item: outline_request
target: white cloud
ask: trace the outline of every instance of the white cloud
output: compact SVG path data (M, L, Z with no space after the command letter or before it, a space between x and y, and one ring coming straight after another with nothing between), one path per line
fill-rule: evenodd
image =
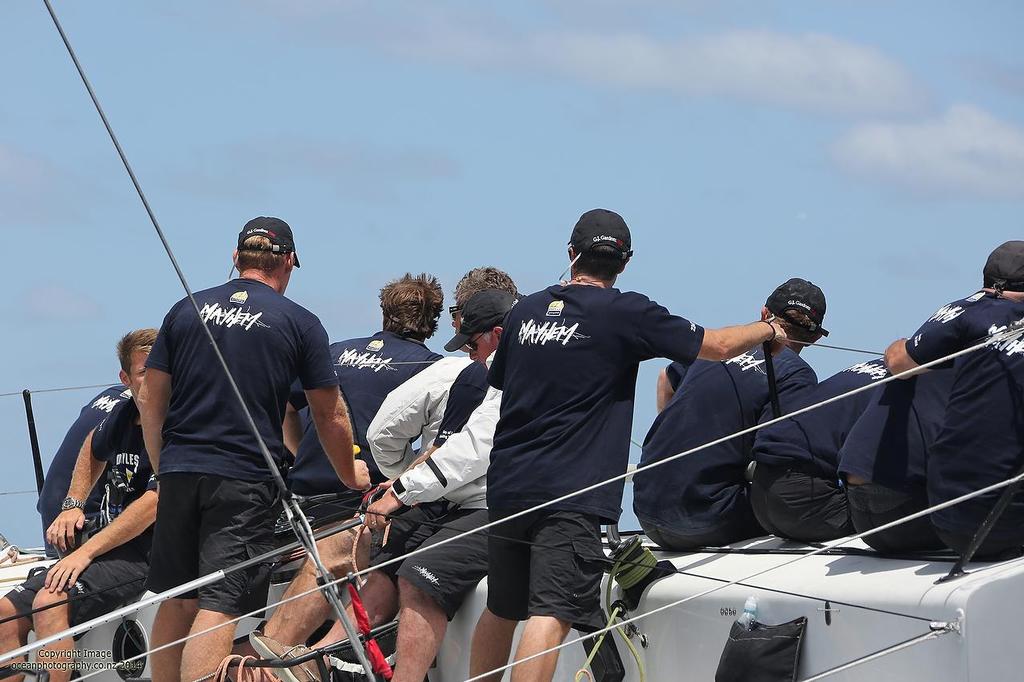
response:
M1016 198L1024 197L1024 132L1021 128L999 120L988 113L972 106L956 105L939 118L916 123L877 123L858 126L843 135L833 146L833 156L843 169L869 179L902 186L918 191L961 195Z
M539 64L553 68L565 74L593 82L617 87L669 91L684 94L724 96L801 110L822 111L852 115L870 113L905 113L920 109L927 98L905 69L877 50L821 34L790 35L769 31L731 31L723 33L663 42L642 34L552 34L532 39L529 49Z
M458 13L428 3L399 4L402 10L386 13L378 6L355 1L339 4L322 0L303 0L297 4L280 0L263 0L262 9L291 24L306 41L314 33L337 44L357 44L419 61L426 60L454 63L467 68L550 74L616 89L661 91L692 96L722 96L793 109L849 115L914 113L923 110L928 96L904 67L876 48L820 33L792 34L768 30L738 30L664 38L633 29L577 29L581 21L564 21L565 28L525 26L514 18L484 12L479 8Z

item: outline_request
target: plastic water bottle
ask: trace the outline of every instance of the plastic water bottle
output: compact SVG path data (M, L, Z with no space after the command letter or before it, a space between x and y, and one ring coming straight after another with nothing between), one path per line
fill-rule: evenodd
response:
M757 619L757 598L754 596L749 596L745 601L743 613L737 618L737 622L746 630L751 630Z

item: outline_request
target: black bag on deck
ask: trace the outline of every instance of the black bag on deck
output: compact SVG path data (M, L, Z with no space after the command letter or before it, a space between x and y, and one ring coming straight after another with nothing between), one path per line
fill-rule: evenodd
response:
M715 682L795 682L800 655L802 639L807 621L805 616L779 625L770 626L755 622L749 631L737 622L733 624L716 673Z

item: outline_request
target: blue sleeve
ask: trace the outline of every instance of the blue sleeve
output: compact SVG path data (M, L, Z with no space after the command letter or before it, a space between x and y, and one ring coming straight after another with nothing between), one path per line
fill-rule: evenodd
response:
M961 322L962 307L957 304L949 304L941 308L926 321L905 344L908 355L918 364L924 364L963 349L970 340L964 338L964 327Z
M636 343L635 351L640 361L662 356L681 363L689 364L696 360L703 342L704 329L684 318L672 314L664 307L637 293L639 313L635 327Z
M131 427L138 412L133 400L125 400L114 406L110 413L93 429L91 445L93 457L99 461L109 462L116 454L118 438L124 433L124 429Z
M673 391L677 391L692 363L674 362L665 367L666 376L671 386Z
M158 488L158 482L156 476L151 474L147 482L146 491L156 491Z
M308 402L304 391L301 382L297 380L292 385L290 388L288 401L296 411L300 411L308 406Z
M299 382L303 390L308 390L337 385L337 378L330 352L327 332L318 319L300 336L300 352L298 372Z
M475 362L460 373L449 391L445 409L434 443L435 446L442 446L449 436L462 430L472 413L481 403L486 393L488 376L486 368L480 364Z
M172 375L172 342L170 338L174 317L181 303L172 307L163 320L157 337L145 363L147 368L153 368Z

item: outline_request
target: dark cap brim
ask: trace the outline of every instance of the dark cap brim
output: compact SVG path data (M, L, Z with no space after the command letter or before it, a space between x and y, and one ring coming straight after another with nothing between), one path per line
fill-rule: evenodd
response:
M469 342L471 338L470 334L457 333L449 342L445 344L444 349L449 352L454 352L459 350Z

